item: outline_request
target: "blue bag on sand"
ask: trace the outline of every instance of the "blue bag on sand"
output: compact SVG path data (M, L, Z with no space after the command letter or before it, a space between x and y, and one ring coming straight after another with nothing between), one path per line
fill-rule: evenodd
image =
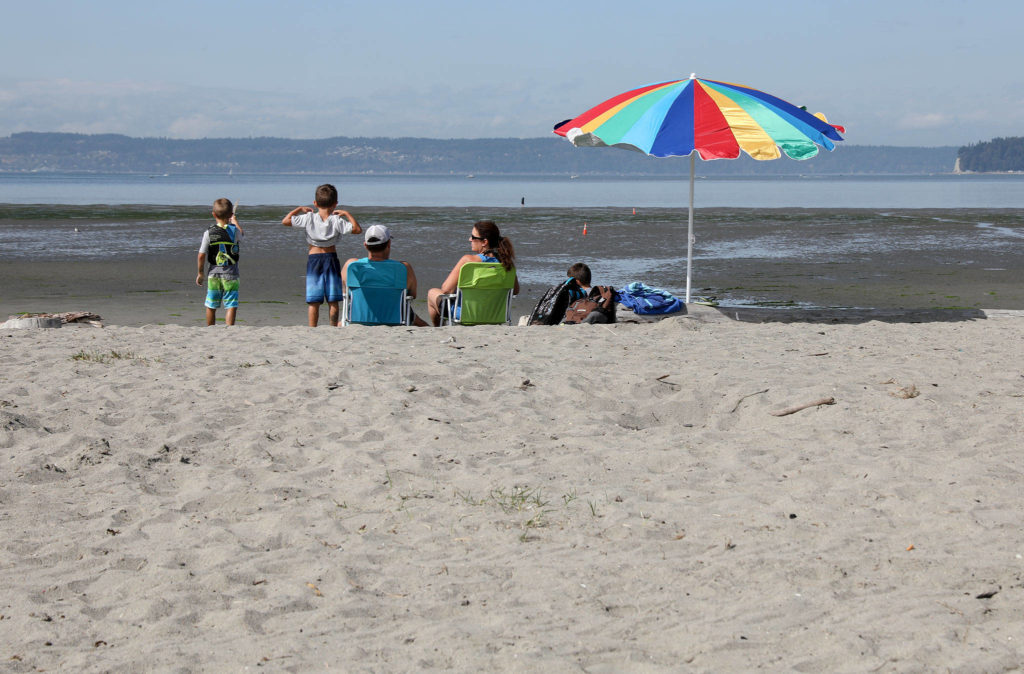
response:
M662 289L650 287L640 282L633 282L618 291L618 302L631 309L635 314L650 315L674 313L684 308L683 302L673 295Z

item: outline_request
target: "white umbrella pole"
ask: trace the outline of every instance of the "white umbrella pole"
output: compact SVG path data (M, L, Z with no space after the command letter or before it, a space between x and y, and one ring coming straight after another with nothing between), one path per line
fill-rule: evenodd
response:
M686 295L685 302L689 305L691 296L691 274L692 254L694 239L693 231L694 209L694 184L695 162L694 152L691 152L690 157L689 203L688 233L687 240L687 265L686 288Z

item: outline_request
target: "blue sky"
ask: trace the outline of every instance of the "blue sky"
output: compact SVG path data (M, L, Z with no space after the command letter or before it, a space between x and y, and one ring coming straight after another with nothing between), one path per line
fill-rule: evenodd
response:
M1024 2L915 0L803 2L725 1L697 3L680 0L617 2L458 2L218 2L137 3L118 0L87 2L40 0L4 5L0 55L0 136L20 131L64 131L186 138L264 136L311 138L333 136L536 137L549 135L552 124L573 116L615 94L641 85L690 75L736 82L763 89L848 127L847 142L860 145L960 145L1001 136L1024 136L1024 43L1018 35L1024 20Z

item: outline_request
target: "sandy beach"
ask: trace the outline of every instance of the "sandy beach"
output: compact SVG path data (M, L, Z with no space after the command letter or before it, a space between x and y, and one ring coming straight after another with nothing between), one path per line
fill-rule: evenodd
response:
M1019 454L1024 438L1024 318L1008 313L959 320L751 323L696 306L689 314L655 323L543 328L495 327L446 329L156 326L0 331L0 518L5 536L0 563L0 658L6 671L587 671L1012 671L1024 662L1024 549ZM783 417L772 412L832 398Z

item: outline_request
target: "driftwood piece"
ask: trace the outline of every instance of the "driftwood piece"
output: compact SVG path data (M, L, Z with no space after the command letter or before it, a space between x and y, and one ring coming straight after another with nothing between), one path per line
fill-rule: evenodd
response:
M678 390L680 385L674 382L668 381L667 380L668 377L672 375L666 374L656 378L655 381L664 384L668 385Z
M730 413L734 413L739 407L742 402L748 398L753 397L751 396L767 393L770 389L764 389L744 396L740 398L730 412Z
M796 405L772 412L769 413L774 416L785 416L812 407L816 407L822 405L832 405L836 403L834 397L826 397L802 404Z
M102 320L100 315L90 312L80 311L82 312L67 312L58 314L54 314L60 317L64 323L82 322L85 323L96 324Z

